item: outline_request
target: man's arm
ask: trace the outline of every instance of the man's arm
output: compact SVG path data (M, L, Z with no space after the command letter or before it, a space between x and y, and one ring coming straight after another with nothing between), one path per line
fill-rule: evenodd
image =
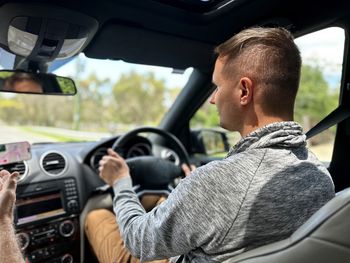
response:
M133 255L143 261L167 258L183 254L204 246L210 250L219 246L225 237L231 222L237 213L244 196L241 191L237 188L236 200L225 201L225 195L221 186L214 185L220 183L217 179L224 170L219 168L224 164L217 162L212 162L204 167L199 168L179 184L164 202L148 213L146 213L132 188L132 183L128 168L124 160L109 149L109 156L104 156L100 163L100 175L105 182L112 186L115 193L114 208L122 237L126 246ZM231 183L226 186L226 191L234 192L239 177L233 177ZM230 205L230 213L225 209Z
M1 220L0 223L0 231L1 235L0 242L0 262L3 263L24 263L23 257L16 239L13 224L11 220Z
M13 211L15 200L16 183L17 181L18 173L11 174L3 169L0 173L0 233L1 236L0 241L0 263L24 263L23 257L18 244L15 236L15 232L13 224Z
M135 257L140 258L141 262L158 259L162 259L184 254L209 241L217 240L216 233L208 228L210 224L208 216L208 213L203 213L204 208L202 203L209 203L204 201L205 197L198 194L195 190L190 193L192 186L188 178L181 182L168 198L168 199L148 213L146 213L132 188L132 183L130 178L124 178L116 182L114 186L115 197L114 202L114 209L121 234L123 238L125 245ZM213 216L216 212L211 207L207 207L211 212Z

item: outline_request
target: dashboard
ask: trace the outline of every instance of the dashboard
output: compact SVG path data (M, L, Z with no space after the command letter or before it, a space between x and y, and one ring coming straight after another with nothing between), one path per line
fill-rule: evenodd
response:
M28 262L39 263L43 262L56 263L62 262L66 263L83 262L84 255L82 242L84 238L81 215L90 198L98 194L105 184L98 176L98 163L117 138L113 137L96 142L34 144L31 149L33 157L29 160L0 166L0 170L5 169L11 172L17 171L21 174L17 189L17 198L15 210L15 222L18 239ZM180 160L178 154L170 148L151 143L149 138L141 136L136 136L117 151L126 159L135 157L152 155L179 164Z

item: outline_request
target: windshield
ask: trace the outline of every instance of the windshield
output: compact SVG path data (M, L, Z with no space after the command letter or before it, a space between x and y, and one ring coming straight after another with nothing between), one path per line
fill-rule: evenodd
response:
M74 96L49 96L21 94L0 93L0 143L7 143L21 140L26 140L32 143L48 142L93 141L114 135L123 133L139 126L157 126L165 113L170 107L178 94L187 81L192 71L190 68L183 72L175 71L170 68L133 64L120 61L90 59L81 54L52 72L58 75L70 77L76 82L78 93Z

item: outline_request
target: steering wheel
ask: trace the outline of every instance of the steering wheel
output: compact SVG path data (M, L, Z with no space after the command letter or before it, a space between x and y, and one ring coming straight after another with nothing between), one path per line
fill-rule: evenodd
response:
M175 179L183 176L183 172L180 166L174 164L174 163L155 156L141 156L127 159L126 162L130 169L130 173L134 185L140 185L138 191L151 190L151 191L160 190L168 190L170 185ZM158 128L148 127L141 127L128 132L118 138L112 146L113 151L119 152L129 140L138 134L144 132L156 134L166 139L172 148L179 156L180 160L180 164L183 163L189 165L189 157L187 152L183 145L175 136L168 132Z

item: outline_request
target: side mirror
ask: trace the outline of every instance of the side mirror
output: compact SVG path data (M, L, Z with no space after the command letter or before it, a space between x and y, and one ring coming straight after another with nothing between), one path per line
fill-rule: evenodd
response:
M191 131L192 137L192 152L202 154L211 155L228 152L230 147L228 141L227 137L225 132L223 132L211 129L202 129L198 130L193 130Z
M53 74L41 73L34 73L22 71L6 70L0 70L0 92L24 93L35 94L60 95L75 95L77 91L75 84L73 80L69 78L57 76Z

